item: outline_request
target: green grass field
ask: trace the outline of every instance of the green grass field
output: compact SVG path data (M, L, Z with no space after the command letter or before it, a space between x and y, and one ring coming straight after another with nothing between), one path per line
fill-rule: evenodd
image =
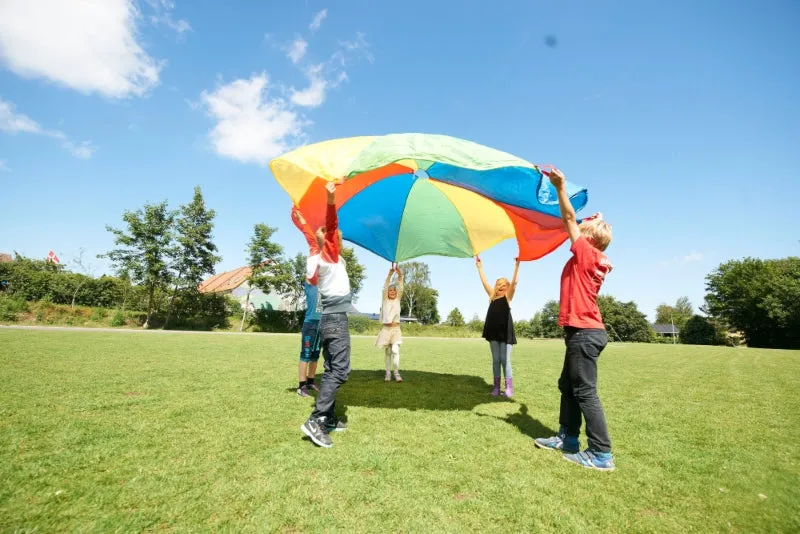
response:
M558 453L535 449L532 438L552 434L557 427L558 398L555 383L562 364L562 344L556 341L522 342L513 355L516 395L513 401L490 398L490 353L484 341L407 339L403 349L404 384L383 383L383 357L368 338L354 339L353 374L338 396L349 430L333 436L333 449L315 448L299 431L313 403L295 396L298 336L0 330L0 530L7 532L123 532L147 530L264 532L377 531L430 532L797 532L800 528L800 352L662 345L612 344L600 358L600 388L614 445L617 469L613 474L587 470L564 461Z

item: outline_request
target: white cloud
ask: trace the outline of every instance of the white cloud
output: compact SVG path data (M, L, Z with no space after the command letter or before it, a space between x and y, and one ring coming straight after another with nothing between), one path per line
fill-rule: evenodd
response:
M297 37L289 46L287 52L287 56L293 63L297 63L305 56L308 46L308 42L301 37Z
M217 123L208 135L215 151L220 155L244 162L253 162L264 166L271 159L287 151L301 139L305 124L282 98L270 97L268 76L265 72L246 79L238 79L228 84L219 86L214 92L202 91L200 101L206 111Z
M0 172L10 172L11 170L7 165L5 160L0 160Z
M706 256L702 253L693 251L688 254L683 256L680 256L667 260L661 262L661 266L682 266L690 263L702 261Z
M84 0L77 2L58 0L3 0L0 4L0 60L11 71L24 78L43 78L83 93L97 92L109 97L119 98L142 95L158 84L160 71L164 65L147 54L139 43L136 25L140 15L133 0Z
M171 11L175 8L175 4L169 0L147 0L147 2L152 9L154 14L150 16L151 23L155 25L164 25L181 35L185 32L191 31L191 26L186 20L180 19L176 21L172 18Z
M322 23L327 16L327 9L323 9L315 14L310 24L309 23L309 28L312 32L317 30L321 27Z
M58 130L50 130L42 128L37 122L25 115L15 111L13 104L0 98L0 131L10 134L27 133L41 135L54 139L60 142L62 147L70 151L76 157L80 159L87 159L91 157L95 150L91 143L87 141L76 143L71 140L62 132Z
M366 41L365 34L357 31L355 40L349 41L340 41L340 46L345 50L363 56L370 63L374 63L374 57L370 51L370 44ZM343 66L346 62L346 57L343 53L337 56L341 61Z
M305 89L298 91L292 88L291 101L298 106L309 107L318 107L324 102L326 90L328 86L328 82L322 77L322 70L325 65L320 64L307 68L306 75L309 80L309 86Z

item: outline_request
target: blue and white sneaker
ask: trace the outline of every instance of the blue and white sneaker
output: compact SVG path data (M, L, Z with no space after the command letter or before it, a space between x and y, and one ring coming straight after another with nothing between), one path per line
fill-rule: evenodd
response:
M590 469L595 469L603 471L613 471L615 468L613 457L611 453L594 452L588 449L584 451L571 454L564 454L564 458L569 461Z
M548 438L536 438L534 441L535 446L539 448L561 451L568 453L577 453L580 449L580 445L578 439L559 435Z

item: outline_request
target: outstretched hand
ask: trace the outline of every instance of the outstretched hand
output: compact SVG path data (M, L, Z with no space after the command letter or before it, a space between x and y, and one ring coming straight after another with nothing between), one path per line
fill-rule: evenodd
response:
M297 207L298 206L293 206L291 213L292 219L296 225L300 226L304 226L307 224L305 219L302 214Z
M558 168L553 168L548 174L549 179L552 185L557 189L563 187L565 182L565 177L563 173Z

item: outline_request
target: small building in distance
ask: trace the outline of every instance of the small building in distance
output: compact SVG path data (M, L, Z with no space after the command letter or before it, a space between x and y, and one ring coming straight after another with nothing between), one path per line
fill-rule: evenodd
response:
M238 300L244 309L247 301L248 290L250 292L249 303L252 309L258 309L288 311L293 310L292 303L280 295L272 293L267 294L255 287L251 288L249 281L252 270L248 265L233 270L220 273L213 276L202 282L198 288L200 293L220 293L230 295Z
M678 337L679 333L679 329L671 324L653 324L653 329L659 337L665 337L674 338Z

